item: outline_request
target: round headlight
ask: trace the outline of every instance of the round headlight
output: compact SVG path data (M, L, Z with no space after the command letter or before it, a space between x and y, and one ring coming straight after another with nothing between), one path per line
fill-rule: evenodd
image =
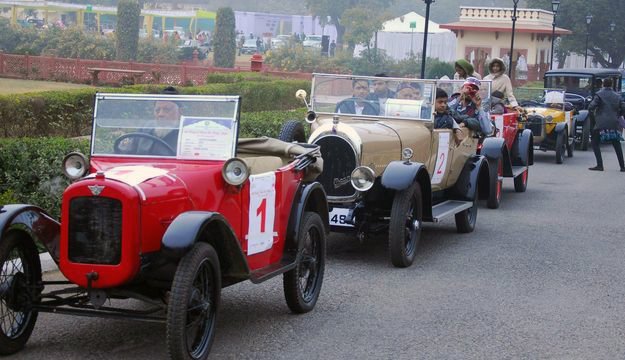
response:
M374 171L370 168L365 166L360 166L353 170L351 174L351 183L354 188L359 191L366 191L370 189L374 184L375 179L375 175Z
M410 148L404 148L402 152L402 156L404 160L409 160L413 157L414 153L412 149Z
M86 157L82 153L76 152L72 152L65 156L63 160L62 165L63 173L71 180L76 180L82 177L87 174L89 167Z
M229 184L234 186L238 186L242 184L246 181L249 176L249 170L247 166L244 161L238 158L230 158L224 165L222 169L222 175L225 181Z

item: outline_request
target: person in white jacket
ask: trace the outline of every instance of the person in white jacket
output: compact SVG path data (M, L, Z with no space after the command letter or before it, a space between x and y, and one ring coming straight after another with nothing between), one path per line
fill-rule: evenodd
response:
M518 103L515 97L514 97L512 84L510 78L506 74L506 66L503 61L499 58L495 58L490 61L489 67L489 75L485 76L483 80L488 80L492 82L491 87L491 92L500 91L504 94L504 98L508 100L509 104L513 107L518 107Z

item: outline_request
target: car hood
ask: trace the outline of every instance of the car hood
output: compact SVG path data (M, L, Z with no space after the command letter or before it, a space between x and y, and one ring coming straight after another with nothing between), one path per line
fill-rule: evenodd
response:
M560 122L565 120L565 111L556 109L541 107L533 107L529 108L525 108L529 117L535 114L539 115L544 117L551 116L553 120L551 121Z
M431 131L421 123L404 120L347 120L334 125L331 119L324 120L318 120L318 125L311 135L309 142L313 143L321 137L335 135L346 138L355 149L360 159L360 164L371 167L379 176L384 170L390 161L402 160L402 150L407 147L411 148L415 155L413 161L428 162L430 153L430 143ZM332 159L323 159L328 162Z

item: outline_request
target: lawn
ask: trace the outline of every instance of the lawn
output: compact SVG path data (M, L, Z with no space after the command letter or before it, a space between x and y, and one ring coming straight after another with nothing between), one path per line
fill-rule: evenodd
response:
M46 91L49 90L55 90L72 89L88 87L88 85L84 85L68 83L30 80L12 79L0 78L0 95L9 94Z

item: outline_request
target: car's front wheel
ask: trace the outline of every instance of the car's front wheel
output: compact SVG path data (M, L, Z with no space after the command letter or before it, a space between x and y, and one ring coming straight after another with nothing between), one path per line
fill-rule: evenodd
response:
M557 134L557 135L555 151L556 153L556 163L559 164L563 164L564 154L566 150L566 133L562 132L561 132Z
M216 252L211 245L204 243L197 243L180 261L172 284L167 317L167 332L166 336L169 353L172 359L184 360L193 359L207 359L214 337L216 320L220 297L221 285L221 278L219 260Z
M574 154L575 142L574 134L572 138L567 137L566 146L567 157L571 158Z
M326 243L326 235L322 219L317 213L311 212L306 212L302 219L299 234L299 261L295 268L287 272L283 276L283 285L286 302L291 311L295 313L303 313L313 310L319 296L323 280L325 265Z
M32 240L26 236L20 236L19 233L13 232L6 235L0 243L0 355L8 355L18 352L24 347L32 332L38 316L37 311L32 310L32 306L36 300L38 290L41 280L41 266L36 247Z
M407 267L412 264L416 255L416 250L421 236L422 226L422 204L421 189L418 183L413 183L411 186L404 190L396 192L393 201L389 226L389 251L392 264L397 267Z

